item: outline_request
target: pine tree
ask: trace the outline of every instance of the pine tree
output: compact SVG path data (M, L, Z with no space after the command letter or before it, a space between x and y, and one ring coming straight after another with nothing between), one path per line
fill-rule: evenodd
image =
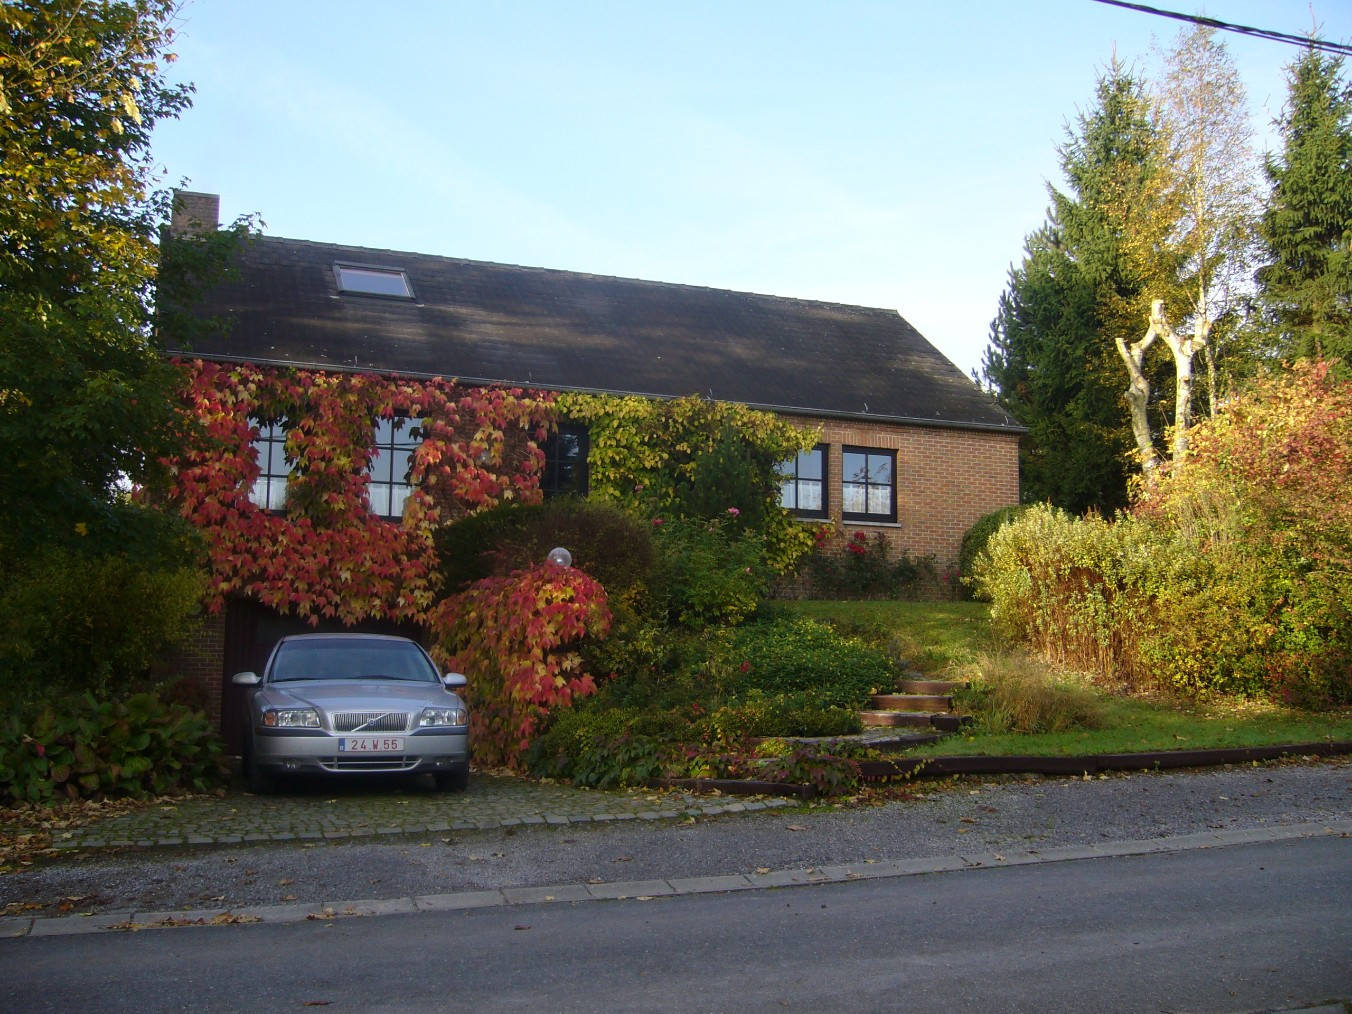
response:
M1272 191L1259 226L1265 261L1256 274L1265 311L1275 330L1279 350L1300 357L1338 357L1352 365L1352 86L1341 78L1342 60L1310 49L1288 68L1288 102L1276 123L1284 142L1281 155L1267 155L1264 168Z
M1069 188L1064 193L1052 188L1047 223L1027 238L1023 263L1010 271L1008 288L1001 299L983 366L983 379L1001 401L1029 430L1021 445L1021 484L1025 501L1046 500L1075 513L1094 508L1108 513L1125 505L1131 440L1114 347L1114 336L1125 331L1141 286L1132 275L1116 224L1103 210L1115 178L1147 172L1154 148L1142 87L1116 63L1098 81L1094 108L1080 117L1060 149L1061 167Z

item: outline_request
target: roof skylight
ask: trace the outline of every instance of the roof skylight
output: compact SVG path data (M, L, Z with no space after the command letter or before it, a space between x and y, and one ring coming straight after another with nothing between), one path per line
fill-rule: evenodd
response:
M406 272L403 269L335 263L334 268L340 292L412 300L414 297Z

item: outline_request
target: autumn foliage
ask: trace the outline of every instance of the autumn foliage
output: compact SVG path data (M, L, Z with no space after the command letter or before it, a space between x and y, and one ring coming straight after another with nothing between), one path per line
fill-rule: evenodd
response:
M573 647L584 638L603 638L610 629L611 615L602 586L581 570L546 563L503 576L486 578L439 604L430 622L450 666L470 676L471 721L477 762L493 765L518 766L548 708L569 706L575 699L595 692L596 684Z
M1190 451L1138 491L1133 512L1110 521L1095 517L1079 519L1039 506L995 533L976 569L978 587L991 598L993 618L1044 656L1138 688L1163 686L1191 693L1268 694L1308 705L1352 704L1352 387L1327 363L1304 363L1255 383L1190 432Z
M170 460L175 506L204 534L210 559L209 609L219 610L228 596L247 596L277 610L317 622L321 616L353 623L373 618L422 622L434 603L436 557L431 535L435 525L507 500L537 500L543 441L551 418L549 395L512 389L462 387L441 379L417 381L356 374L279 370L195 361L186 363L185 408L203 430L198 447ZM418 419L425 436L413 458L410 496L401 522L373 515L368 499L369 467L374 456L374 420L399 414ZM269 512L252 502L248 493L260 470L251 446L261 420L287 420L286 453L293 464L285 512Z

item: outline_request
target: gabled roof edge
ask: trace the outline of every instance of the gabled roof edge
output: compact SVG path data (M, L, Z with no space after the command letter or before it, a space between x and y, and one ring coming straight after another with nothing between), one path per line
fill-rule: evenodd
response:
M409 371L395 371L357 365L310 363L221 354L201 354L187 350L165 349L162 354L170 358L198 359L215 362L248 364L269 367L349 373L366 373L385 376L397 376L420 380L443 379L475 386L500 386L570 393L639 397L657 400L670 400L683 396L611 389L575 387L559 385L540 385L505 378L491 379ZM856 413L758 403L738 402L758 411L823 418L890 423L909 426L1016 434L1028 433L1027 427L1014 423L1003 424L908 417L862 412Z

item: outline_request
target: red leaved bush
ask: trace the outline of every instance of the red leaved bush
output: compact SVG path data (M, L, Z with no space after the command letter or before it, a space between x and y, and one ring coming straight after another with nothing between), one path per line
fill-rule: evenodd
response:
M429 621L448 666L466 673L476 760L482 764L516 767L530 744L541 718L553 707L565 707L597 690L592 676L582 670L580 656L568 647L587 637L605 637L613 620L601 585L581 570L545 564L499 577L486 578L436 606Z

